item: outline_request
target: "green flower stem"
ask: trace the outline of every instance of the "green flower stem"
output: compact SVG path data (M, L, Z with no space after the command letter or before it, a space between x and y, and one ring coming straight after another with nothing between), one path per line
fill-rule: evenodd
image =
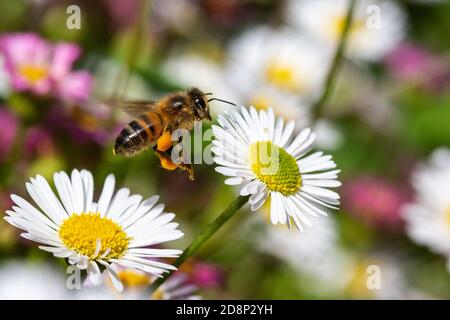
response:
M327 100L332 92L334 85L340 66L342 62L346 46L348 39L350 27L353 20L353 16L355 4L356 0L351 0L348 7L344 24L343 30L340 36L339 42L335 52L334 57L326 78L323 92L318 101L314 104L313 109L312 120L315 121L322 115L325 104Z
M206 241L228 221L248 200L249 196L239 196L236 200L231 203L228 208L223 211L218 217L203 230L183 252L176 260L173 265L178 268L181 265L193 255ZM172 275L174 271L172 270L164 274L162 278L158 278L152 285L150 289L155 290L161 285Z

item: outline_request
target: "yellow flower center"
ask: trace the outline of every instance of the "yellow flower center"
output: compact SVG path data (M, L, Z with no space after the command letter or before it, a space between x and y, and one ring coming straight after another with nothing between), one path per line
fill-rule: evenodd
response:
M90 213L74 214L64 220L59 229L59 235L65 246L78 253L86 256L92 259L103 256L107 249L109 252L101 259L106 260L116 258L120 258L127 250L130 238L127 235L117 223L106 217L101 217L99 213L94 213ZM101 249L97 254L97 240L101 240Z
M275 61L268 64L265 71L266 81L271 84L278 87L282 90L289 91L297 91L301 89L301 84L296 76L296 74L292 67Z
M281 193L285 196L295 194L299 189L302 182L300 172L297 164L295 158L283 149L273 144L269 141L260 141L250 145L250 161L252 170L259 179L266 184L267 188L271 191L276 191Z
M369 298L373 296L372 291L368 289L367 284L367 280L368 276L367 271L368 263L361 261L355 267L349 283L347 287L347 293L352 297L365 298Z
M33 84L38 82L44 78L48 75L48 71L46 68L29 64L26 64L19 67L19 73L26 79Z
M450 206L449 206L446 211L445 218L446 216L446 221L449 228L450 228Z
M273 103L272 104L272 99L263 95L257 95L250 99L250 105L254 106L257 110L265 110L269 108Z
M344 30L346 18L345 16L338 16L331 20L330 34L334 39L338 39ZM350 26L349 33L355 33L361 31L365 26L365 21L362 19L354 19L351 25Z
M119 271L117 274L119 278L124 285L128 287L140 287L149 285L151 280L149 276L147 274L143 273L139 273L133 270L127 269L125 270Z
M158 289L151 295L153 296L151 296L153 300L164 300L164 296L165 294L163 290L162 289Z

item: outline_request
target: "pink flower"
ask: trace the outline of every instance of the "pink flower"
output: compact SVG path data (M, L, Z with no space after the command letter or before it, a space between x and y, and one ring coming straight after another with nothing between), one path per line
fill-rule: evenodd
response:
M9 71L13 88L18 91L30 90L37 94L46 94L50 91L51 85L49 74L49 57L51 53L51 49L47 42L34 34L28 33L23 33L19 34L11 34L5 35L0 38L0 49L5 58L5 68Z
M0 52L5 56L5 66L10 75L11 79L12 89L19 91L30 91L35 94L40 95L45 95L52 94L60 98L76 102L82 102L86 100L90 94L92 83L92 79L89 73L81 71L76 72L72 72L73 64L79 57L81 53L81 49L76 45L67 43L60 43L53 45L43 39L34 33L16 33L12 34L7 34L0 37Z
M378 177L369 176L359 177L351 181L347 181L344 185L342 194L343 196L343 206L349 213L375 226L396 229L402 226L403 222L400 213L400 207L409 200L407 193L398 186L392 184Z
M109 12L111 18L110 20L114 27L125 27L129 26L134 22L135 22L138 17L140 7L138 0L102 0L102 1Z
M19 124L17 117L10 112L5 108L0 108L0 162L4 160L8 155L12 147L18 130Z
M224 281L224 272L217 266L209 263L199 262L195 262L193 266L192 265L192 270L190 276L190 281L196 285L200 288L214 288L218 287L222 285Z
M388 55L385 62L390 72L397 78L402 81L414 84L429 90L440 90L444 88L448 88L450 84L450 64L445 59L433 54L425 49L416 45L406 43L399 46Z
M76 71L67 75L60 81L58 89L58 96L64 100L73 101L77 101L81 102L85 101L89 98L92 86L92 76L88 72L84 71Z
M394 50L387 56L386 61L387 65L392 73L397 76L406 79L412 77L420 77L423 70L428 68L428 65L432 59L431 55L422 48L409 44L404 44L399 46Z
M29 157L38 156L43 156L55 153L55 147L53 139L47 129L43 127L39 126L29 127L25 136L25 155Z

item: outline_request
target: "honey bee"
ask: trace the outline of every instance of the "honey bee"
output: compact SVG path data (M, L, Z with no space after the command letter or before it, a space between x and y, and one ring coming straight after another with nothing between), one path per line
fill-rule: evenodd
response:
M162 167L169 170L174 170L178 168L189 172L189 177L192 181L194 177L192 165L181 163L175 164L170 157L170 150L173 146L172 136L172 132L177 129L185 129L190 131L193 129L195 121L201 121L205 119L211 121L209 106L210 101L216 100L234 105L233 103L216 98L206 98L213 93L204 93L196 87L189 90L171 93L157 101L148 101L121 103L121 108L136 118L127 125L120 133L116 139L113 151L114 154L130 157L152 147L158 156Z

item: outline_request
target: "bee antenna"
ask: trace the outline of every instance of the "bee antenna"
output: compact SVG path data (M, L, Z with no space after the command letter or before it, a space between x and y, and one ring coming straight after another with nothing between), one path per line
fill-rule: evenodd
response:
M222 99L216 98L212 98L208 100L208 104L210 101L214 101L214 100L229 104L235 106L233 107L237 107L237 105L236 104L229 101L224 100Z
M206 97L208 95L212 95L214 93L209 92L211 93L205 93Z

